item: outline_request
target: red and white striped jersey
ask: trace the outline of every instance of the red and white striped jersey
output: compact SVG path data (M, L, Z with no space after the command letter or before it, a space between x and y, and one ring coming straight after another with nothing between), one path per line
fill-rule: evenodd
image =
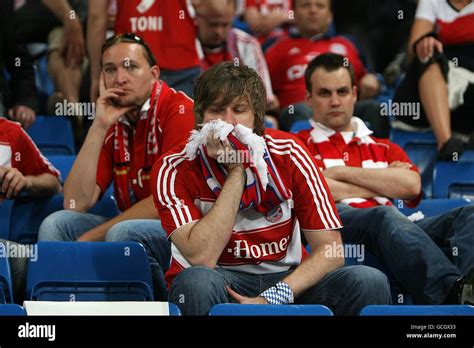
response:
M412 164L411 170L418 172L418 170L401 147L387 139L381 139L371 136L372 131L367 128L363 121L353 116L352 121L354 132L338 132L312 120L310 121L313 126L312 129L304 130L297 133L297 135L305 144L314 158L318 166L322 170L337 166L346 166L370 169L380 169L387 168L393 162L398 161ZM367 208L382 205L392 205L391 201L386 197L375 197L370 199L358 198L350 198L341 200L341 203L345 203L357 208ZM421 197L421 193L415 200L404 202L409 207L414 207L418 204Z
M194 23L195 12L190 0L117 0L117 15L115 25L115 33L133 32L143 38L154 54L160 68L170 70L180 70L199 66L199 59L196 44L197 36L196 27Z
M435 24L438 38L444 45L454 45L470 43L474 43L474 2L470 3L460 11L453 7L448 0L420 0L417 9L415 17L417 19L425 19Z
M26 132L22 129L21 124L0 118L0 166L15 168L19 170L24 176L33 175L50 174L59 177L60 173L48 160L40 151Z
M256 274L282 272L300 264L302 260L307 254L301 242L300 229L312 231L334 230L342 227L331 195L324 178L318 169L316 164L301 141L292 135L280 131L268 129L265 132L265 142L282 182L291 192L291 198L277 206L267 214L260 213L253 209L242 210L238 213L230 240L224 249L218 261L218 265L228 269ZM169 236L182 226L200 219L210 211L216 200L216 196L209 188L203 175L199 159L190 160L186 157L183 145L160 159L155 165L152 171L153 197L164 228ZM172 248L172 264L166 276L169 285L177 273L191 265L173 243Z

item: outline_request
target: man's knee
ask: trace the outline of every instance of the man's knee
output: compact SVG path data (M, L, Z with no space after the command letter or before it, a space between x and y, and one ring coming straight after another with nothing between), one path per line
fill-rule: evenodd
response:
M134 220L126 220L128 221L123 221L116 224L111 227L106 234L105 241L110 242L131 241L135 241L137 238L137 234L135 229L136 223Z
M378 299L378 302L385 302L390 299L390 285L387 276L379 270L372 267L364 266L354 266L352 267L347 267L350 272L348 275L349 278L348 283L352 284L355 289L359 289L360 292L369 296L369 298Z
M400 213L395 207L391 206L387 206L381 205L382 206L377 206L373 208L372 208L377 218L381 219L392 218L397 218L404 217L400 215Z
M68 210L62 210L54 213L50 215L44 220L40 226L38 236L38 240L55 241L66 241L70 239L68 236L68 225L74 217L77 217L77 214L81 214L76 212Z
M176 276L172 284L170 295L175 298L188 291L191 291L195 294L205 295L210 294L214 291L224 290L225 284L223 276L215 270L204 266L195 266L184 269Z

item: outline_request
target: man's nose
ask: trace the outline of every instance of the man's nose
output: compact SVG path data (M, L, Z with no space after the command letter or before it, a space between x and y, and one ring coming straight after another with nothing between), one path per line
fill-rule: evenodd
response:
M340 101L339 97L337 93L333 93L331 96L331 105L340 105Z
M126 72L124 68L120 67L117 69L116 82L117 84L121 85L125 83L126 81Z
M235 125L235 118L232 110L230 109L232 108L226 108L224 112L224 118L223 120L228 123Z

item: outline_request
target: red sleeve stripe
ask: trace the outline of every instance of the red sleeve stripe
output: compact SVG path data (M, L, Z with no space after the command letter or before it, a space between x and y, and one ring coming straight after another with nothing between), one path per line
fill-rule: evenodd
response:
M176 166L183 161L186 160L185 153L185 149L181 153L169 155L164 158L157 177L157 196L161 204L169 209L172 215L176 228L178 228L192 221L192 217L188 207L179 200L175 192L175 183L177 171Z
M296 143L292 139L278 140L268 136L266 137L272 140L268 142L272 153L283 155L284 154L290 154L291 159L306 179L309 188L311 192L320 217L326 229L333 229L342 227L329 200L328 194L324 187L318 172L314 164L311 160L306 152ZM279 150L288 150L286 151L277 151Z

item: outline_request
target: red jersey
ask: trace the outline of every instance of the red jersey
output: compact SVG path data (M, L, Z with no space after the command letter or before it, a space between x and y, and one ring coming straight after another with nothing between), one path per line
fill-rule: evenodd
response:
M410 168L418 174L418 170L400 146L391 142L387 139L380 139L371 136L372 131L367 128L362 120L353 116L352 121L354 132L337 132L321 124L311 120L312 129L304 130L297 133L297 135L305 144L316 161L318 167L322 170L336 166L345 166L374 169L381 168L387 168L390 163L397 161L409 163L413 166ZM362 208L372 207L380 205L391 205L391 201L385 197L376 197L371 199L355 198L345 199L341 201L355 207ZM421 191L419 197L411 201L404 202L410 207L417 206L421 197Z
M339 54L348 58L354 69L357 81L367 73L356 46L348 39L342 36L337 36L331 37L325 36L315 40L299 37L287 36L280 39L266 51L266 58L274 91L280 101L281 109L289 105L305 101L306 89L304 75L308 63L314 58L323 53L331 52Z
M49 174L59 177L60 173L43 155L26 132L22 129L21 124L0 118L0 166L15 168L19 170L24 176L34 175Z
M124 117L107 132L100 155L96 182L104 193L113 179L114 185L114 194L120 210L124 211L138 201L150 196L150 172L155 161L164 153L181 143L186 143L194 124L193 101L182 92L178 92L168 87L163 81L156 82L151 98L142 107L141 116L135 126L131 125Z
M292 11L292 4L293 0L245 0L245 8L256 7L261 14L265 16L272 12L277 11L286 13L290 18L290 11ZM261 44L270 39L275 39L284 35L288 33L287 24L279 28L275 28L268 36L261 36L257 37L257 38Z
M460 11L456 9L450 4L448 0L420 0L418 4L417 11L415 17L418 19L423 19L431 22L436 25L437 38L445 45L459 45L471 43L474 43L474 3L471 2Z
M168 70L180 70L199 66L199 60L196 45L196 40L197 34L194 22L195 13L190 0L117 0L117 15L115 25L115 33L134 32L144 39L151 49L154 54L160 68Z
M281 203L267 213L261 213L254 209L245 209L238 213L231 238L218 260L218 265L227 269L257 274L264 274L285 271L300 264L302 260L307 254L301 242L301 230L318 231L338 229L342 227L333 200L326 183L316 164L302 143L292 135L272 129L266 129L264 137L267 149L282 181L289 190L291 198ZM199 159L188 160L181 145L157 162L152 170L153 193L154 201L161 218L162 225L169 236L180 227L200 219L210 211L217 199L206 182ZM177 273L186 268L191 266L176 246L172 243L172 264L166 276L169 285Z
M231 55L225 47L220 47L212 50L206 50L205 49L203 58L201 62L201 66L204 72L205 71L207 70L211 67L220 63L227 61L232 61L233 59L232 55Z

